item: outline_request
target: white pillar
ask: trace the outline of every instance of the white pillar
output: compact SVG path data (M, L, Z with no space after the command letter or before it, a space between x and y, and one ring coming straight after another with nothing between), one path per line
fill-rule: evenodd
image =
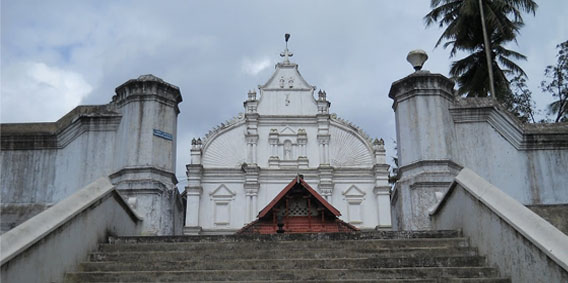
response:
M253 194L252 197L252 210L251 221L255 220L258 212L259 212L257 206L257 194Z
M202 187L186 187L187 206L186 213L186 220L184 230L184 234L198 234L201 229L199 225L199 218L200 198L202 191Z
M392 228L391 219L391 215L390 192L390 186L385 186L383 187L375 187L374 190L377 199L378 211L378 224L377 228Z
M245 215L245 223L249 223L251 220L251 216L250 218L251 212L251 197L247 194L245 197L245 210L246 208Z

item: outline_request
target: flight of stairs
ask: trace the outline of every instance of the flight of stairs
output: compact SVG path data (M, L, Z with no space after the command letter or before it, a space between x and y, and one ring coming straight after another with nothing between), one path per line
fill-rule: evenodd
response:
M487 266L485 258L479 254L458 231L431 231L409 232L378 231L361 233L254 235L144 237L110 237L109 243L101 244L98 250L91 254L88 262L81 263L78 271L65 274L65 282L185 282L208 281L271 282L459 282L510 282L509 278L500 278L497 270Z

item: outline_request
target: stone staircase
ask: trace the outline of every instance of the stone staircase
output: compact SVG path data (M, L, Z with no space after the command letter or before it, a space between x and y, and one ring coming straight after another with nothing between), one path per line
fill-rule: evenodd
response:
M254 235L148 237L110 237L109 243L101 244L98 250L91 254L88 262L81 263L77 272L66 273L65 282L184 282L207 281L260 282L487 282L510 282L509 278L500 278L497 269L487 266L485 258L479 255L475 247L470 246L467 238L463 238L458 231L432 231L410 232L379 231L361 233Z

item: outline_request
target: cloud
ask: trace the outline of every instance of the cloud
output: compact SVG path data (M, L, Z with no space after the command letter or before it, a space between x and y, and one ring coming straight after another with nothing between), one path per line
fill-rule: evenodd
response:
M191 138L204 135L210 128L242 111L247 91L268 80L284 46L284 33L292 33L288 48L295 54L292 58L307 81L327 91L334 112L358 125L373 137L382 137L389 144L395 137L392 101L388 96L391 83L414 71L405 60L408 51L418 48L426 50L430 58L424 69L447 75L451 61L448 50L433 47L443 30L433 26L425 29L422 17L429 11L429 1L306 1L290 0L284 9L279 2L252 0L246 5L236 1L165 1L159 5L149 1L136 1L137 5L122 1L51 1L27 0L23 1L2 1L1 18L1 122L54 121L79 104L103 104L109 102L116 86L148 72L180 87L183 96L178 123L177 176L183 176L188 159ZM535 17L527 15L519 39L519 45L512 48L530 57L528 61L519 62L529 75L529 85L536 98L551 101L550 96L541 94L538 85L542 79L544 67L555 62L555 45L567 36L566 19L561 12L568 9L568 1L542 1ZM393 153L389 146L387 154Z
M2 123L13 122L37 122L54 121L60 118L70 110L81 103L82 99L88 95L92 90L92 86L83 79L82 75L74 72L60 69L56 67L52 67L40 62L22 62L5 67L2 71L2 96L1 117Z
M259 73L267 68L271 65L271 62L269 58L265 57L260 59L254 60L251 59L247 57L245 57L242 61L241 68L243 72L250 75L255 76Z

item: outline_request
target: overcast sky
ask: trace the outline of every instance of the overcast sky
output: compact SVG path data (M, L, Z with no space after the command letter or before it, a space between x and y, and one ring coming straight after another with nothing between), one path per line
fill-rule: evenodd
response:
M182 181L189 158L190 139L203 135L216 125L242 112L247 92L268 80L284 46L284 33L291 33L289 48L294 54L292 61L298 63L300 71L308 83L326 91L331 104L331 111L363 128L372 137L383 137L387 143L388 155L393 155L392 142L395 138L395 121L388 93L392 82L414 71L405 59L409 50L424 49L430 57L424 69L447 75L450 62L448 50L433 47L442 31L435 26L425 29L423 17L429 10L429 0L385 1L112 1L47 1L1 0L1 123L55 121L79 104L104 104L110 101L116 87L126 81L144 74L153 74L181 88L182 96L178 127L177 177ZM526 55L529 61L519 63L529 76L529 85L539 108L543 109L552 99L538 89L546 65L555 64L556 44L568 39L568 0L548 0L540 1L536 16L525 15L525 24L517 44L509 47Z

